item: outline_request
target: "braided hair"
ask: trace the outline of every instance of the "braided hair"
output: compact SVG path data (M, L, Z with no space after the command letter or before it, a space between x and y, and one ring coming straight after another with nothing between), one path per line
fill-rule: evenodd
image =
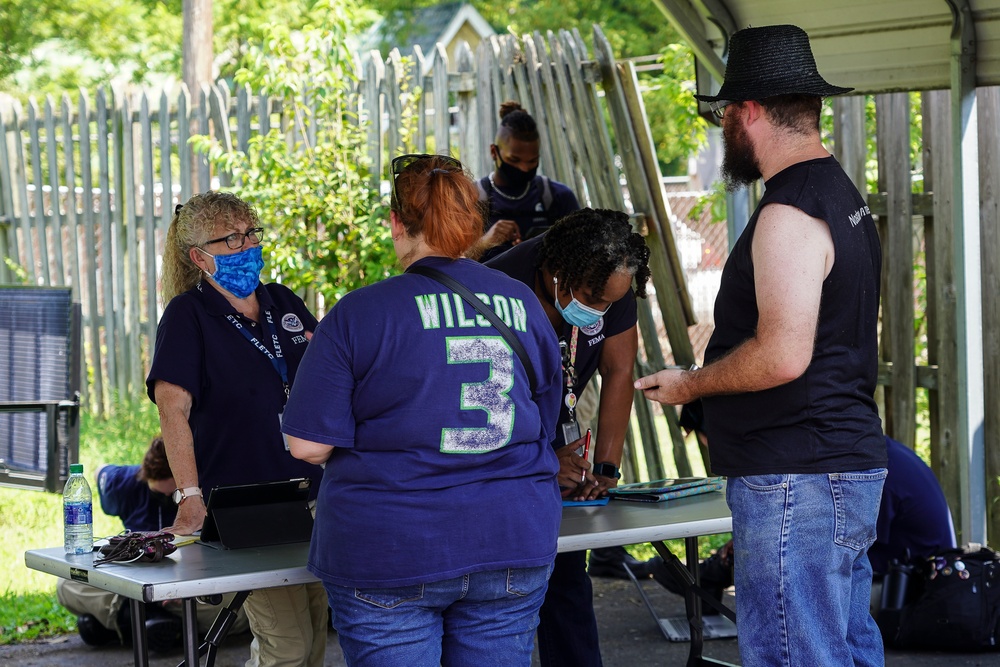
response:
M628 215L620 211L583 208L560 219L545 234L538 257L538 268L543 268L559 278L560 284L572 289L587 287L595 298L601 298L610 276L624 270L634 277L636 295L645 299L647 282L650 276L648 261L650 252L641 235L633 231Z
M516 101L505 101L500 105L499 114L501 121L498 130L498 143L502 134L520 141L531 142L540 140L536 122L532 116Z

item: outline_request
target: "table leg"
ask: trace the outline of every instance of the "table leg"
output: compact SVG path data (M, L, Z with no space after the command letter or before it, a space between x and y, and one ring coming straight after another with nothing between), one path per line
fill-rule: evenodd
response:
M671 576L683 586L685 593L685 608L690 630L690 646L687 667L697 667L718 666L733 667L731 664L704 657L703 652L704 643L702 613L702 605L699 568L697 537L686 537L685 542L685 555L687 567L661 542L651 543L660 555ZM720 606L726 616L735 620L735 615L727 608Z
M133 643L133 649L134 663L135 667L148 667L149 663L145 627L145 605L141 600L129 599L131 615L131 627Z
M182 603L182 617L184 644L185 664L191 667L194 667L200 664L199 651L199 644L197 632L196 600L193 598L185 598Z
M207 655L205 667L213 667L217 656L218 648L225 639L236 619L239 610L249 595L249 591L241 591L236 594L227 606L222 609L206 634L204 643L199 646L197 642L197 619L195 611L196 599L187 599L183 600L184 607L183 612L185 635L185 660L179 663L177 667L199 666L201 655ZM189 632L189 628L194 628L194 636ZM191 617L190 625L188 621L189 612ZM194 647L193 655L190 647Z
M693 579L693 586L687 589L685 595L685 602L686 612L690 626L691 638L688 667L698 667L702 662L704 643L701 600L695 593L695 587L700 586L700 577L698 551L698 537L686 537L685 542L685 551L687 568Z
M220 612L206 636L202 651L207 650L208 656L205 667L213 667L217 653L218 648L224 640L235 621L239 610L249 595L249 591L241 591L236 594L229 604L224 608Z

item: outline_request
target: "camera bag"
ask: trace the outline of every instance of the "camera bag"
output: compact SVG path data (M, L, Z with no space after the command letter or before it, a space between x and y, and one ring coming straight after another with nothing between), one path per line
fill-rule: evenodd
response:
M930 557L912 562L915 576L910 576L910 582L919 588L906 596L909 601L900 611L898 629L893 640L886 642L897 648L942 650L947 651L983 651L1000 650L1000 555L991 549L977 544L969 544L963 549L949 549Z

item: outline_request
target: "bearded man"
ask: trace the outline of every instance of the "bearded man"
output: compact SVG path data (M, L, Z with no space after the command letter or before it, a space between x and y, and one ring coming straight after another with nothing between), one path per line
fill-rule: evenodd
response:
M806 32L795 26L748 27L731 36L725 81L717 96L700 96L721 120L725 145L723 175L730 190L764 178L765 192L725 266L715 308L716 327L707 349L705 368L692 371L664 370L635 382L650 399L677 406L702 397L713 473L728 475L727 501L732 512L739 643L743 666L880 666L885 664L880 633L869 611L872 571L866 553L876 536L876 519L888 459L874 396L877 378L877 324L882 250L866 201L822 143L819 126L822 97L851 91L827 83L818 73Z

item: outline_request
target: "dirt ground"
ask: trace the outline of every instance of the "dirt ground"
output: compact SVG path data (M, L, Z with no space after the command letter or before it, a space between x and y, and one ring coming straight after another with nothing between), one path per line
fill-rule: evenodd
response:
M673 643L666 640L632 584L624 580L597 578L594 582L595 600L602 645L603 660L606 667L682 666L686 664L689 647L687 643ZM11 646L0 646L0 665L15 667L118 667L132 664L131 649L122 647L93 648L84 645L77 635L66 635L41 642ZM997 667L1000 663L998 654L945 654L889 651L886 655L886 667ZM682 599L669 593L650 579L641 583L660 617L683 616ZM249 634L230 638L220 651L215 664L219 667L242 667L249 654ZM705 656L736 665L740 665L736 639L705 641ZM325 667L344 667L344 661L335 634L330 632ZM182 652L168 655L151 655L150 667L173 667L183 659Z

